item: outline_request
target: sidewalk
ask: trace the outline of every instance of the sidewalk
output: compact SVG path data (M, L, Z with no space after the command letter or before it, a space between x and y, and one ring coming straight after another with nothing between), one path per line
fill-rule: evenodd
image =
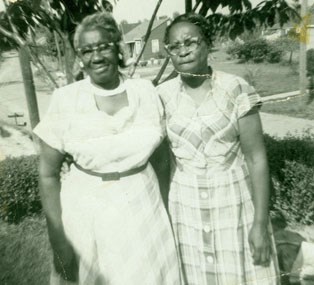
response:
M314 134L314 120L305 119L292 117L288 116L268 113L262 113L261 111L261 116L263 127L264 132L273 136L282 137L286 136L287 134L291 134L295 136L302 136L306 130L311 133ZM262 97L262 103L269 103L279 101L284 99L288 97L293 98L300 95L300 91L294 91L290 92L282 93L268 96Z

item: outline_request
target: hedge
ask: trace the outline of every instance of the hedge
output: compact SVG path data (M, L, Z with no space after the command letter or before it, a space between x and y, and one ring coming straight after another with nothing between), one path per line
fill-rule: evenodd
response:
M39 196L38 179L38 156L34 155L30 156L24 156L16 158L8 158L0 162L0 218L10 223L18 223L25 217L41 212L41 205Z
M308 225L314 223L314 136L306 133L301 137L294 137L289 135L282 139L272 137L265 134L265 142L268 154L269 165L274 188L271 200L271 210L278 210L283 213L288 223L296 223ZM25 217L40 213L41 209L38 186L38 156L31 156L16 158L8 158L0 163L0 219L4 220L10 223L18 223ZM160 160L153 157L152 161L156 170L161 167L155 167L161 164ZM168 193L163 193L164 199Z

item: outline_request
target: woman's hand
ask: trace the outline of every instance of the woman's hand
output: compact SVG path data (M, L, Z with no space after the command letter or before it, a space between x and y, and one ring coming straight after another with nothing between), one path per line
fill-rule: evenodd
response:
M249 243L252 255L253 260L255 265L265 266L265 267L269 266L270 261L271 245L269 234L267 227L267 223L264 225L253 223L252 227L249 233Z
M65 280L67 281L76 282L78 281L79 270L78 263L77 259L72 248L62 250L62 254L61 251L55 252L54 251L53 257L53 261L56 272Z

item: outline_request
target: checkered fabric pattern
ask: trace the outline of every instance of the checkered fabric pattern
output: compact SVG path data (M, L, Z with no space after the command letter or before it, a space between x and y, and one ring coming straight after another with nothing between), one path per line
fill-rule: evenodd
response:
M169 200L170 215L179 247L183 265L184 276L188 285L245 285L265 285L278 284L278 269L273 237L272 261L269 267L254 266L247 237L253 221L254 208L251 196L252 186L243 154L240 148L239 138L238 119L260 103L260 99L253 88L242 79L222 72L214 72L212 79L212 87L203 103L198 107L185 90L179 76L159 86L159 93L165 106L167 127L167 132L173 154L173 169Z

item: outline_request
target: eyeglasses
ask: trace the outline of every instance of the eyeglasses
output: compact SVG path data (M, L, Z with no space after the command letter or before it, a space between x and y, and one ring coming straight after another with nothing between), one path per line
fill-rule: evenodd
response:
M175 56L180 54L181 50L182 46L183 47L189 52L196 50L199 46L202 41L203 40L196 37L194 38L190 38L183 41L185 42L179 43L169 44L165 45L165 48L168 53Z
M115 43L111 42L107 43L102 43L98 45L94 46L88 46L81 48L77 48L78 55L82 58L86 60L90 60L91 59L94 52L95 51L96 51L102 55L105 56L112 52L115 45Z

